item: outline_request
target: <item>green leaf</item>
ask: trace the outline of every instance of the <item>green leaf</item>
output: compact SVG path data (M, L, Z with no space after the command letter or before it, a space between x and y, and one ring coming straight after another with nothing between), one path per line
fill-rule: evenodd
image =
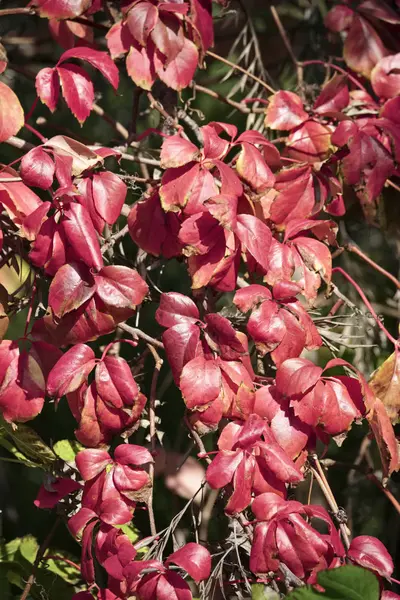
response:
M132 523L128 523L130 524L120 525L122 526L117 526L129 539L132 543L134 543L138 541L139 537L139 533L138 531Z
M39 546L36 539L32 535L27 535L21 539L21 542L19 547L19 551L23 558L32 564L35 560Z
M5 544L0 541L0 563L13 561L16 554L20 546L21 542L21 538L15 538L15 539Z
M255 584L251 586L252 592L252 600L279 600L280 597L278 593L276 592L270 587L264 584L260 583L261 584Z
M65 439L66 440L61 440L55 443L53 447L53 451L58 457L66 462L74 462L77 453L81 451L83 447L80 443L75 440L71 440Z
M359 567L347 565L336 569L321 571L317 576L318 584L324 588L325 592L319 592L310 586L299 588L291 592L286 598L286 600L379 600L379 584L375 575L370 571Z
M50 548L47 553L49 556L53 556L56 558L45 559L41 564L42 568L53 573L58 576L66 582L72 585L77 584L81 579L81 574L80 569L61 559L67 559L73 562L80 561L74 556L64 551L57 551Z
M39 466L46 469L50 468L54 463L56 456L35 431L31 428L22 424L14 425L0 419L0 444L7 448L19 460L26 464L31 463L27 466Z

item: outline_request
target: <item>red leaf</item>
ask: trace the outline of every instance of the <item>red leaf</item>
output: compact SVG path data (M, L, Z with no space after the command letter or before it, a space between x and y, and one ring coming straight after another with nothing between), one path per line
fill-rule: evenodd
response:
M165 211L176 211L186 206L196 185L200 170L200 164L191 162L181 167L166 170L162 177L160 191L159 190L162 207Z
M50 372L47 381L47 392L49 396L59 398L68 393L75 391L85 380L95 365L95 356L93 350L89 347L83 344L76 344L61 357Z
M320 241L311 238L301 237L293 239L293 244L295 245L305 264L309 269L322 274L325 280L330 281L332 270L332 257L328 247Z
M20 165L20 173L21 177L27 185L39 187L46 190L52 185L55 172L55 164L48 154L44 151L42 147L38 147L31 150L23 156Z
M165 139L162 145L160 159L162 169L163 168L176 168L184 165L197 159L200 152L198 148L191 142L183 138L178 133Z
M210 403L218 397L221 387L221 374L220 370L213 360L206 360L203 356L199 356L193 359L184 366L182 372L180 379L180 386L186 405L189 409L194 410Z
M103 260L97 235L87 210L81 205L77 203L71 203L64 211L64 215L62 219L62 226L66 236L74 251L77 256L90 267L100 271L103 264Z
M69 478L59 478L49 484L51 485L46 488L43 484L40 488L37 496L33 504L40 509L53 508L58 504L58 502L73 492L78 490L82 487L79 483Z
M244 314L265 300L270 300L272 296L268 288L257 284L253 284L238 290L233 298L233 302Z
M112 464L112 460L107 451L100 449L93 449L87 450L87 449L78 453L76 457L76 465L84 481L90 481L105 469L108 465Z
M169 556L165 564L167 565L173 563L184 569L196 582L206 579L210 576L211 568L211 557L209 551L204 547L196 543L187 543L187 544Z
M353 21L344 44L343 55L348 66L355 71L369 78L372 70L378 61L388 54L388 52L374 28L369 23L366 19L358 16L353 19Z
M67 313L78 308L93 296L96 290L96 283L88 268L84 264L78 263L73 263L65 265L58 270L50 285L48 303L54 313L59 319Z
M24 113L17 95L4 83L0 81L0 143L5 141L10 137L16 135L24 123Z
M110 356L106 356L97 366L95 376L97 392L101 396L105 403L113 405L115 408L132 407L137 399L139 394L139 389L132 375L131 370L128 364L123 358Z
M348 29L351 25L355 16L354 11L349 7L345 5L341 4L333 7L328 13L325 18L325 26L332 31L336 32L340 32Z
M301 358L293 358L286 361L278 368L276 375L276 383L277 391L284 396L293 397L306 393L307 390L314 386L319 379L322 373L322 368L315 365L309 360Z
M101 74L105 77L114 88L117 89L119 81L119 74L118 69L107 53L92 49L92 48L81 46L79 47L73 48L63 53L58 62L59 65L69 59L72 58L80 59L88 62L95 68L99 70Z
M94 89L92 81L84 69L78 65L70 64L65 64L56 68L59 76L62 89L63 96L69 108L81 124L85 121L90 114L94 100Z
M126 68L128 74L136 85L141 88L150 91L155 80L155 71L153 62L150 58L145 48L141 48L138 43L137 46L131 45L126 61Z
M350 99L346 75L335 75L323 88L312 107L315 113L322 115L328 115L338 113L347 107Z
M186 364L197 356L203 354L200 339L200 331L199 327L191 323L186 322L169 328L168 330L164 332L162 337L170 367L176 384L179 385L179 382L183 367Z
M198 59L198 51L195 45L191 40L184 38L183 46L177 55L164 66L156 52L155 57L155 69L160 79L168 86L175 90L180 91L189 85L193 77L197 67Z
M363 535L357 537L352 540L347 554L348 558L352 561L364 568L372 570L376 572L383 577L390 579L394 569L393 561L385 546L376 538L371 536Z
M135 4L134 9L128 12L127 24L131 33L134 37L142 46L146 45L148 37L155 26L158 19L158 8L149 2L139 2Z
M330 146L331 129L327 126L312 120L308 120L298 128L290 133L287 140L287 146L290 156L299 160L312 163L323 159L328 151Z
M158 323L164 327L172 327L175 325L188 323L196 323L200 320L199 312L195 304L188 296L175 292L170 292L161 294L160 303L155 316Z
M375 93L380 97L387 98L393 98L400 95L400 53L388 56L380 59L373 69L371 75L371 83Z
M287 185L282 185L277 196L273 200L269 211L269 215L265 215L275 223L280 224L286 224L290 221L301 218L303 219L307 217L311 214L315 204L315 199L312 174L307 170L304 174L287 182Z
M111 172L107 171L94 174L92 180L92 192L94 204L97 211L104 221L110 225L114 224L117 220L121 213L122 208L126 198L127 190L126 184L116 175Z
M244 247L261 267L267 271L269 262L269 250L272 238L272 234L269 228L259 219L252 215L242 214L237 216L237 222L235 232Z
M118 309L124 309L128 308L134 310L138 305L142 303L148 291L147 285L135 269L117 265L111 265L102 268L100 272L95 277L97 288L97 296L109 307L114 307Z
M296 127L308 119L308 114L304 111L302 99L297 94L287 91L281 90L272 96L271 95L267 111L266 109L265 125L270 128L285 131L289 131Z
M236 166L239 175L258 193L262 192L274 185L275 181L275 177L269 167L266 163L260 151L251 144L243 142L241 151L238 156Z
M59 19L67 19L79 16L89 8L91 4L91 0L35 0L31 4L38 7L39 13L41 17L46 17L50 19L54 18Z
M55 112L59 97L59 89L60 83L58 74L56 68L45 68L40 70L36 77L35 84L37 93L41 101L49 108L51 112Z

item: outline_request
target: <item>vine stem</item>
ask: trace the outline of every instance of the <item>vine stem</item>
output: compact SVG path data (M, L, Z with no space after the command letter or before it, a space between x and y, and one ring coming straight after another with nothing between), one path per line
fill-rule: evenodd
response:
M374 261L367 255L357 246L351 243L347 243L344 247L346 250L357 255L361 258L376 270L389 279L390 279L397 289L400 289L400 281L390 273Z
M155 362L155 366L152 379L149 403L150 440L152 455L155 456L156 450L156 442L157 440L155 414L155 404L157 393L157 385L159 376L163 361L152 344L146 344L153 357ZM151 495L148 503L148 507L151 535L153 536L157 535L157 531L154 514L153 505L154 475L154 463L151 463L149 467L149 473L152 484Z
M385 334L388 339L394 344L395 348L398 348L399 344L398 340L393 337L380 320L373 307L366 296L361 288L346 271L340 267L336 267L332 269L332 274L336 272L339 273L347 279L351 283L358 293L362 299L364 303L370 312L375 321L379 327Z
M230 99L215 91L195 83L192 87L196 92L198 91L205 94L226 104L232 107L245 114L249 114L253 111L248 107L244 106L240 103Z
M250 78L257 82L266 89L272 94L275 94L275 90L270 86L263 81L263 80L249 72L249 71L225 58L209 50L205 54L227 65L233 69L241 72L246 75Z
M81 570L79 565L72 561L66 558L59 555L46 555L46 556L42 558L42 562L47 562L45 561L51 560L63 562L76 569L79 571Z
M27 600L31 589L35 581L36 573L40 563L58 527L61 522L61 518L59 516L52 527L50 531L38 549L37 553L32 569L32 571L26 583L25 587L21 596L20 600Z

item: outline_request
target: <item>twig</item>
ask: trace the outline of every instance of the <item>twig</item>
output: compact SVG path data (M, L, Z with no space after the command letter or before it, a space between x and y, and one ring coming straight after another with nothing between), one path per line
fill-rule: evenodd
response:
M59 555L46 555L46 556L42 558L42 562L45 562L49 560L60 561L65 563L74 568L80 572L80 566L74 562L66 558Z
M93 28L102 31L108 31L109 27L100 23L95 22L84 17L73 17L75 18L65 19L68 21L79 23Z
M61 518L59 516L51 528L49 533L44 540L38 549L37 554L35 560L33 564L32 571L26 583L25 587L21 596L20 600L27 600L31 589L35 581L36 573L40 563L53 537L58 526L61 522Z
M207 51L206 54L211 57L227 65L233 69L242 72L250 78L256 81L266 89L272 94L275 94L275 90L270 86L263 81L263 80L249 72L249 71L225 58L220 56L212 51Z
M151 92L147 92L147 96L149 100L151 108L155 109L156 110L163 116L166 121L172 125L177 129L182 129L182 128L177 122L163 107L160 102L155 99Z
M333 494L319 461L317 455L311 455L310 457L315 464L315 468L311 466L311 471L318 483L332 512L336 518L339 512L339 508ZM348 549L350 545L349 533L347 528L345 524L339 522L339 527L345 547Z
M185 422L190 432L190 434L193 439L198 447L199 450L202 456L200 457L205 459L208 464L211 464L212 460L211 459L208 455L204 445L199 435L194 429L187 418L186 416L185 418Z
M155 365L151 385L149 404L150 439L152 455L155 456L156 450L156 443L157 439L156 435L155 412L155 404L157 392L157 385L158 379L163 362L163 361L152 344L146 344L154 359ZM157 532L154 515L153 504L154 476L154 463L151 463L149 467L149 473L152 484L152 489L148 504L148 508L151 534L156 536Z
M18 149L26 151L27 151L32 149L36 147L32 144L22 139L15 136L12 136L6 140L5 143Z
M16 8L4 9L0 9L0 17L12 15L19 15L24 14L31 15L35 15L36 13L35 9L32 7L26 7L24 8Z
M117 133L119 133L124 140L128 140L129 136L129 132L120 122L116 120L110 115L104 111L104 109L97 104L93 102L92 110L111 126L112 126Z
M204 93L215 99L219 100L219 101L231 106L237 110L245 114L249 114L253 111L248 107L244 106L240 103L230 99L215 91L195 83L193 85L193 89L200 92Z
M400 192L400 187L390 180L388 179L386 182L386 183L397 191Z
M332 63L327 63L323 61L319 60L309 60L298 63L303 67L318 64L323 66L326 68L332 68L335 70L348 77L349 80L357 87L367 93L366 88L354 77L344 69Z
M193 132L197 140L202 147L203 144L203 136L200 128L196 122L188 115L184 109L178 107L177 114L177 118L183 121Z
M303 82L303 71L301 63L299 63L294 54L292 46L284 27L281 21L278 13L274 5L270 6L271 13L276 24L285 46L294 65L296 69L297 77L298 81L298 85L301 86Z
M123 330L130 334L134 339L138 339L138 338L142 339L148 343L159 348L164 349L163 343L152 337L148 335L139 329L130 326L125 323L121 323L117 326Z

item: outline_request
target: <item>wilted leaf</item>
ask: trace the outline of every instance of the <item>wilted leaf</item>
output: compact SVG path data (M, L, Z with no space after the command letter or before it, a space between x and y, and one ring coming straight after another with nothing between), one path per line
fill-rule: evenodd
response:
M393 424L397 423L399 419L400 403L400 360L399 353L393 353L372 375L369 381L369 385L374 393L381 401L384 405L389 416Z

